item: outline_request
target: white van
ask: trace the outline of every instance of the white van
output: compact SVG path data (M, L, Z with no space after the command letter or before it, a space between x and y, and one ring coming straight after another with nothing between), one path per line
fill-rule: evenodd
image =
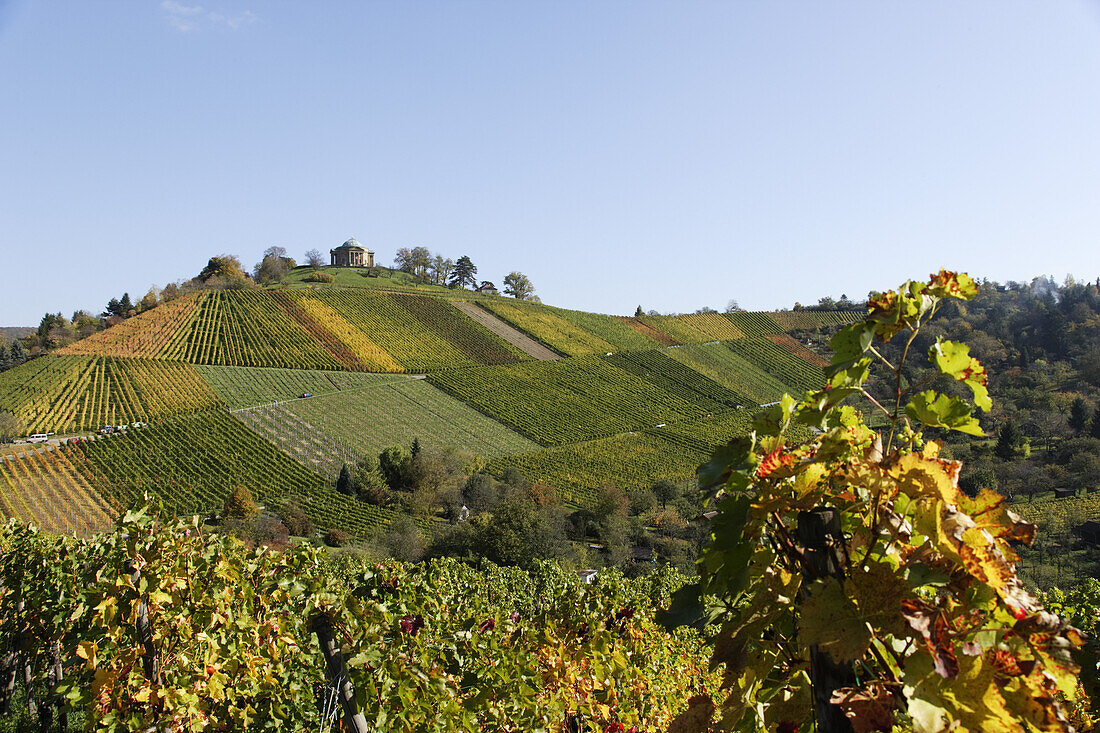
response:
M35 443L46 442L49 438L48 434L41 433L39 434L34 434L28 437L27 440L28 443Z

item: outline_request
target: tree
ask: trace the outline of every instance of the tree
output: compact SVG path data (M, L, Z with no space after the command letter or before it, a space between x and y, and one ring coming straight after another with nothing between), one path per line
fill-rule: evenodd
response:
M24 431L24 425L17 417L10 412L6 411L0 411L0 443L9 443L22 435Z
M636 309L634 316L636 318L640 318L645 315L641 305L639 304Z
M357 492L355 482L349 464L342 464L340 472L336 481L335 488L338 492L347 496L355 496Z
M1094 415L1091 423L1090 432L1090 436L1094 438L1100 439L1100 411L1097 411ZM14 355L14 348L15 344L14 343L12 351Z
M464 255L456 261L455 266L448 284L452 287L465 287L468 285L473 288L477 288L477 268L472 262L468 255Z
M17 339L12 342L10 349L11 366L17 366L23 363L27 360L25 349L22 342Z
M387 484L393 491L407 491L411 489L411 457L404 447L399 445L389 447L383 450L378 459L379 469Z
M0 371L10 369L13 365L10 352L7 344L0 342Z
M682 491L680 486L666 479L660 479L652 487L653 492L661 503L663 509L666 507L668 502L673 501L681 496Z
M416 277L422 280L428 279L428 271L432 263L432 254L426 247L419 246L412 249L410 255L412 270L412 274Z
M1082 397L1078 396L1072 403L1070 411L1069 424L1075 433L1083 433L1091 424L1093 410L1089 404Z
M202 269L197 277L199 281L205 283L214 278L218 278L224 281L241 280L246 279L246 275L238 258L233 255L223 254L210 258L206 266Z
M119 302L119 309L121 313L117 314L124 318L129 316L134 307L129 295L128 292L123 294L123 295Z
M285 248L276 246L272 246L265 250L262 261L254 267L254 280L261 285L265 285L283 281L294 263L287 256Z
M437 255L433 258L430 270L431 280L434 284L441 285L446 285L448 279L455 266L454 261L450 259L444 259L441 255Z
M504 285L504 293L512 296L519 300L528 300L534 293L534 288L531 282L527 276L517 271L513 271L506 276L503 281Z
M322 252L319 250L314 248L307 251L304 256L306 263L314 269L319 269L325 264Z
M730 313L742 311L736 299L730 299L727 303L725 310L726 313Z
M227 517L247 520L253 517L259 510L251 492L246 486L236 485L225 500L223 507L223 515Z
M385 478L379 469L378 461L370 456L365 456L356 464L355 481L357 497L360 501L377 506L388 506L393 500Z
M1014 421L1008 420L1001 428L998 433L998 439L994 451L995 455L1005 461L1009 461L1024 453L1027 445L1027 439Z

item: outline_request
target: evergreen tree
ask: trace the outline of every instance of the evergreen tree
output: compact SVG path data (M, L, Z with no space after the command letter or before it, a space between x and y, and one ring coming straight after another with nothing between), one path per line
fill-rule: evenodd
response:
M635 318L639 318L643 316L644 312L641 305L638 305L634 315Z
M477 268L472 262L468 255L462 255L456 262L448 284L452 287L464 287L468 284L472 287L477 287Z
M25 349L21 341L16 340L12 342L10 350L10 358L12 367L17 366L23 363L27 360Z
M350 465L344 464L341 469L335 487L338 492L348 496L355 496L356 493Z
M0 343L0 371L7 370L13 366L10 352L6 343Z
M1020 430L1013 421L1008 421L1000 430L998 434L998 440L994 449L994 454L999 458L1006 461L1011 460L1018 456L1024 450L1025 438Z
M1090 405L1081 397L1077 397L1071 405L1069 421L1070 426L1076 433L1084 433L1091 423L1093 410Z
M122 317L127 317L130 311L134 309L134 306L128 293L124 293L123 297L119 302L119 307L120 313L118 314Z
M1100 439L1100 411L1098 411L1094 414L1091 426L1090 433L1091 437L1095 438Z

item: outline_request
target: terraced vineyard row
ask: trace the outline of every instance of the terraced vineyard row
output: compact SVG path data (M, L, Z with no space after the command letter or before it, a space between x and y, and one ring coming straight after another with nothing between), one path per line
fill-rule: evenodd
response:
M797 358L823 369L831 364L829 359L811 350L792 337L786 334L772 334L765 337L771 341L790 353Z
M69 354L151 358L157 356L177 332L187 328L195 316L202 293L193 293L162 304L136 317L127 319L116 325L74 343L57 351L61 355Z
M54 448L36 446L0 460L0 516L34 524L50 532L87 536L110 528L114 520L115 510L93 489L86 470L74 465L65 451Z
M755 404L750 398L724 386L659 351L639 351L602 357L608 362L643 379L661 389L698 405L709 412L717 412L733 407Z
M296 399L305 394L319 395L408 380L412 377L401 375L338 371L283 369L278 368L217 366L200 365L194 367L229 408L233 410Z
M389 294L390 298L404 308L425 326L464 352L476 364L506 364L528 359L528 355L473 321L450 302L441 299L407 295Z
M143 359L76 356L44 356L0 374L0 409L12 412L23 424L28 433L43 432L67 433L92 430L103 426L152 420L202 409L217 404L217 396L190 365Z
M536 450L538 445L423 381L406 379L280 404L239 411L236 417L303 463L311 466L323 475L335 477L342 464L369 455L375 456L387 447L399 444L407 447L417 438L424 447L438 449L453 448L465 450L487 459L506 454Z
M769 317L779 325L783 331L802 330L815 330L822 327L846 325L861 320L866 313L857 310L841 311L829 311L799 310L797 311L779 311L767 313Z
M707 410L664 390L597 357L579 357L568 360L455 370L429 375L428 380L481 411L544 445L557 445L603 437L672 421L701 416Z
M722 414L621 435L497 459L489 465L492 470L500 471L507 467L515 467L530 479L553 486L568 500L579 505L591 505L600 487L609 484L625 489L648 487L660 479L683 481L693 478L698 465L708 458L714 447L745 431L756 411L746 409L729 411Z
M168 512L186 515L219 511L233 486L246 485L261 503L275 509L288 500L297 501L320 527L338 527L359 536L391 521L393 512L345 498L328 486L327 482L242 425L222 410L212 409L117 436L62 447L67 457L102 497L107 497L116 505L125 506L140 500L145 492L160 499Z
M320 342L297 323L278 303L271 293L247 290L206 293L200 304L199 310L189 327L181 330L159 355L164 358L202 364L327 369L339 369L343 366Z
M707 343L670 348L663 350L667 356L704 375L739 394L745 395L752 403L764 404L777 400L786 392L798 391L752 362L736 354L723 343Z
M560 316L547 307L516 301L490 299L478 301L479 305L558 352L567 356L576 356L597 353L613 352L619 350L615 345Z
M381 349L399 366L391 371L404 370L417 372L454 366L477 363L458 347L428 328L390 296L349 289L326 289L315 291L290 291L302 306L316 302L330 309L334 321L322 321L323 325L345 329L349 326Z
M806 390L819 388L824 382L824 375L820 367L799 358L793 358L790 351L778 345L766 337L755 337L725 342L726 346L734 352L757 365L766 372L777 377L793 389L792 394L799 395Z

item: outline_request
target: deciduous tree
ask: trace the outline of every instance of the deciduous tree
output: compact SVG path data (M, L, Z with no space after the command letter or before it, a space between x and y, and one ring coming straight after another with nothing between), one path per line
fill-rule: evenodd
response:
M528 277L522 273L517 271L513 271L506 276L503 281L504 285L504 293L512 296L519 300L527 300L534 294L535 289Z

